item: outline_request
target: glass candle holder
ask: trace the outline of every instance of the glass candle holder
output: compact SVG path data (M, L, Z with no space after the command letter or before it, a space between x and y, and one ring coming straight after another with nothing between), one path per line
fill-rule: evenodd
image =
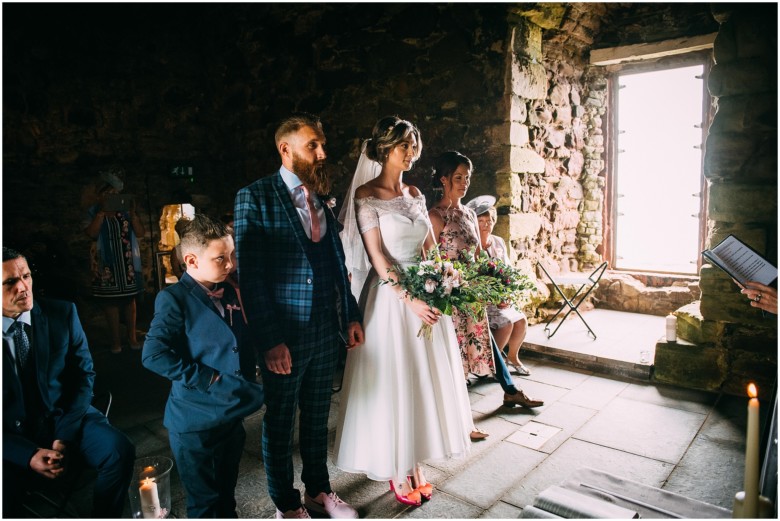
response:
M173 461L169 458L162 456L140 458L136 460L128 492L132 517L137 519L142 518L151 519L168 517L171 509L170 473L173 467Z

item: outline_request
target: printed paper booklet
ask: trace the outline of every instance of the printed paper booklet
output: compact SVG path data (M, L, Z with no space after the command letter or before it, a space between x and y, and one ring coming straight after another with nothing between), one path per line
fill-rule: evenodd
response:
M714 247L703 251L702 254L705 259L721 269L743 285L748 281L755 281L767 285L771 284L777 277L777 268L746 244L733 235L730 235Z

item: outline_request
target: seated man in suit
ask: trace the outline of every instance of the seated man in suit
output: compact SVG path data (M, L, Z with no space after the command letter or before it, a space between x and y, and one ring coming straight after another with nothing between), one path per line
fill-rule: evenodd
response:
M124 434L110 425L106 417L91 405L94 376L93 363L86 338L73 303L49 299L33 299L31 274L26 258L16 251L3 246L2 280L3 344L3 517L20 517L23 492L41 479L63 479L74 455L79 455L88 466L97 469L92 517L113 518L121 517L131 477L136 448Z
M166 288L156 296L154 316L143 347L142 362L146 368L170 380L172 384L165 411L164 426L168 429L170 444L186 494L187 516L191 518L237 518L235 490L246 436L243 424L244 418L260 409L263 403L263 387L255 381L256 363L254 351L242 342L242 333L246 325L242 303L234 286L225 281L232 268L233 238L225 225L198 214L181 227L181 250L186 268L178 283Z

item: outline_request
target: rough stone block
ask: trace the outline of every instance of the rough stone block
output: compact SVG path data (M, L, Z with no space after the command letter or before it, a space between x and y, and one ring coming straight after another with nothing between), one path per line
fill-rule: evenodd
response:
M545 173L545 161L540 155L533 150L526 148L516 147L512 146L510 154L510 159L511 171L519 173Z
M510 105L510 121L520 123L522 124L526 122L528 114L526 103L524 99L516 95L512 95Z
M558 3L526 3L517 5L510 8L510 13L522 17L522 19L527 19L527 23L531 23L543 29L558 29L563 21L567 9L566 4Z
M705 319L701 314L700 307L700 301L696 301L677 310L674 313L677 318L677 336L694 344L714 344L723 336L724 328L724 323Z
M771 358L755 352L734 349L730 351L731 357L731 368L728 380L724 383L723 390L730 394L745 396L748 383L755 383L759 392L759 398L769 399L777 378L777 357Z
M777 193L777 186L749 184L743 184L724 182L711 182L710 188L708 216L711 220L742 223L761 222L767 222L776 218L777 212L777 198L765 196L769 193Z
M540 63L533 63L527 60L521 60L515 59L512 74L512 92L517 95L524 98L536 100L540 100L546 98L547 88L547 77L545 67Z
M745 94L771 92L777 88L776 80L777 64L762 57L717 64L712 68L708 79L708 87L712 96L721 97Z
M527 145L529 141L529 131L527 126L523 124L512 122L510 126L509 133L509 144L513 146L519 146L521 147Z
M497 172L495 176L495 190L498 197L497 206L501 206L505 205L512 206L516 199L520 199L523 188L520 176L511 172Z
M522 214L510 214L508 221L508 233L504 234L515 239L530 238L537 236L542 225L542 220L540 215L533 213L524 213Z
M777 359L777 319L776 315L768 314L764 318L763 323L759 326L748 326L740 324L729 325L725 330L721 343L722 346L726 348L731 352L743 351L754 354L776 363Z
M767 93L725 97L718 100L718 109L709 130L710 135L732 132L777 132L777 98L776 94Z
M687 388L707 390L717 390L726 379L728 372L727 351L721 348L697 345L683 340L676 342L667 342L663 339L656 343L653 380L660 382Z
M543 56L542 51L542 30L539 25L525 19L521 19L516 22L513 28L513 35L512 39L513 45L512 51L519 56L540 62Z
M708 179L724 177L734 177L739 175L749 158L756 151L756 143L754 137L741 133L711 133L707 138L707 144L704 161L705 165L705 174Z

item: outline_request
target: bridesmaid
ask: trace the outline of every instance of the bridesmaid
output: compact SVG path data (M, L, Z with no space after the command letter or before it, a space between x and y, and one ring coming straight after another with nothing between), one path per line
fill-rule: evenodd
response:
M441 252L452 259L461 259L462 251L474 248L477 255L480 250L480 238L478 230L477 218L474 211L464 206L461 201L468 191L473 169L471 159L456 151L448 151L439 156L435 162L433 178L435 187L442 187L442 198L428 211L433 228L434 235L439 243ZM514 385L506 365L500 355L490 332L487 314L477 321L455 309L452 316L461 352L464 372L467 381L469 373L482 377L493 373L504 391L503 404L510 407L517 405L532 408L542 406L544 402L529 397ZM476 434L472 432L472 439L478 439Z

